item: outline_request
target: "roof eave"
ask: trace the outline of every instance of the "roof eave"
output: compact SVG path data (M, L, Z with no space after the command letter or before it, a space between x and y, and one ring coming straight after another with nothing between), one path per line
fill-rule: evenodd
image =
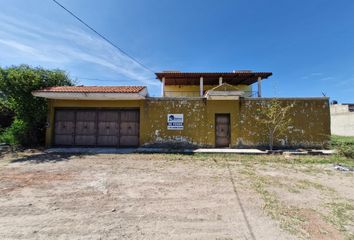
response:
M71 100L138 100L145 99L147 95L147 91L142 90L138 93L93 93L71 92L54 92L36 91L32 92L32 96L40 97L48 99Z
M212 78L217 77L215 78L222 77L234 77L234 78L244 76L256 77L260 77L263 79L261 80L266 79L274 74L271 72L235 72L237 73L229 72L178 72L157 72L159 73L155 73L157 79L161 81L162 81L162 78L171 78L175 79L182 78L180 79L187 78L196 78L200 77L209 78L207 77Z

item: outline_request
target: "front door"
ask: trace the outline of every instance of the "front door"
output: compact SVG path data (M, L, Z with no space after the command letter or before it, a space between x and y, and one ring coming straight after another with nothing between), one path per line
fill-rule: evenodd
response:
M216 147L229 147L230 145L231 132L230 121L230 114L216 114L215 117L215 124L216 134L215 132L216 139L215 143Z

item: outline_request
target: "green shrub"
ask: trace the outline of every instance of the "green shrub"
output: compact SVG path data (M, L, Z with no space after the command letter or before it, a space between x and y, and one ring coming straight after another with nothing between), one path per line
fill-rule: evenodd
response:
M337 150L337 154L340 156L345 156L343 157L354 159L354 137L335 136L332 136L331 139L331 144L332 148Z
M15 115L13 111L9 108L6 100L2 98L1 93L0 95L0 131L1 133L2 129L5 129L11 125L14 119L14 115Z
M334 148L339 145L344 144L350 145L354 146L354 137L346 136L342 136L332 135L331 138L331 144L333 148L334 146Z
M2 137L4 139L9 143L19 144L23 146L36 146L44 144L45 134L45 127L47 112L47 103L45 99L33 96L32 91L48 87L54 86L73 85L73 83L65 72L58 70L48 70L41 68L35 68L25 65L20 65L7 68L0 68L0 92L2 96L2 99L6 99L6 106L14 113L15 117L18 121L14 122L10 127L3 132Z
M345 157L354 159L354 146L347 144L341 144L336 147L337 152L340 156L344 156Z
M16 119L15 119L10 127L9 127L3 131L0 135L0 142L9 144L14 146L19 145L20 145L28 138L26 137L27 131L27 126L22 120Z

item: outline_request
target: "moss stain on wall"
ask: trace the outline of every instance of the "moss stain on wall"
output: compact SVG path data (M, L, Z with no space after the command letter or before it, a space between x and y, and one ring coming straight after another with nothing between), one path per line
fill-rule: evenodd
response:
M281 102L284 106L293 104L289 114L292 118L292 122L284 136L280 136L275 143L275 146L282 147L290 146L303 147L323 147L327 145L330 137L330 117L328 99L325 98L319 99L282 99ZM241 101L241 124L240 129L242 129L239 141L244 146L267 146L267 135L266 131L256 118L255 111L263 105L265 101L270 101L271 99L245 99Z

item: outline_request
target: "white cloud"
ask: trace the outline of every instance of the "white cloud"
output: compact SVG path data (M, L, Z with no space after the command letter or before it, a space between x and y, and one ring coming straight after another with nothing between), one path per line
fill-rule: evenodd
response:
M337 85L343 87L343 86L347 86L352 88L354 84L354 78L348 78L350 79L341 80L337 82Z
M9 40L4 40L0 39L0 43L9 47L11 47L17 50L26 54L31 54L31 55L35 53L35 49L31 47L20 43L15 41Z
M308 79L312 79L312 78L321 76L324 74L321 72L314 72L312 73L308 73L310 74L301 77L301 79L305 80Z
M49 21L48 19L43 20L41 16L36 16L36 22L43 22L42 26L35 26L19 19L3 15L0 15L0 53L0 61L3 62L11 57L28 64L33 65L49 65L66 70L80 64L84 64L93 68L98 69L105 73L110 72L112 76L122 76L141 83L154 86L159 85L158 81L154 80L154 75L150 72L139 65L97 36L74 26L70 27Z
M311 76L321 76L324 74L321 72L314 72L309 75Z
M333 78L335 77L328 76L326 77L322 77L324 78L319 79L320 81L327 82L335 79Z

